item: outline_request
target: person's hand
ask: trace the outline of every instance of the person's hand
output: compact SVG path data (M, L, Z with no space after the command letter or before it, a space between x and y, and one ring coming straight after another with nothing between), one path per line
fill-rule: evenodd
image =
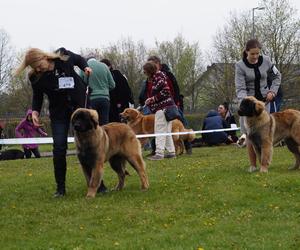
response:
M152 98L148 98L147 100L146 98L145 105L149 106L153 101L153 99Z
M92 73L92 69L90 67L86 67L84 70L84 71L86 75L90 75Z
M270 102L274 100L273 99L275 98L275 93L271 91L270 90L267 94L266 98L266 102Z
M42 125L39 120L39 113L37 111L33 111L32 114L32 120L33 124L37 127L41 127Z

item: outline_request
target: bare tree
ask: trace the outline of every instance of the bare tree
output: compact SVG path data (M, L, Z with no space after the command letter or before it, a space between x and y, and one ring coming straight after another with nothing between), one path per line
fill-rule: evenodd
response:
M282 73L282 85L284 88L284 98L287 100L291 99L295 100L297 93L299 93L299 69L297 70L299 63L300 27L299 19L295 18L296 10L290 6L288 0L264 0L259 4L266 9L257 13L256 20L256 36L263 44L263 52L270 57ZM238 14L231 14L229 21L221 30L219 30L214 38L214 49L211 57L214 64L232 64L239 60L246 41L252 37L251 32L252 31L251 10ZM214 90L218 92L223 92L225 88L224 84L228 86L228 77L230 74L224 72L219 76L213 79L209 78L203 78L201 84L206 86L208 90L210 85L214 85ZM234 98L234 88L230 87L223 99L232 102ZM213 103L217 94L214 95L210 93L207 98ZM234 86L234 80L232 74L232 86Z
M100 49L88 49L82 50L81 54L85 55L85 56L91 53L99 60L105 58L109 59L115 68L121 71L121 73L125 75L132 90L133 94L137 102L137 98L142 85L141 84L145 77L142 70L142 67L146 60L147 52L146 48L143 42L139 42L135 43L132 39L128 38L120 40L116 43Z
M12 48L10 44L10 40L8 35L5 30L1 29L0 30L0 92L3 91L8 84L11 76L11 71L13 66L14 60L14 53Z
M297 11L291 6L287 0L262 0L261 6L265 7L264 14L260 16L260 19L258 23L258 28L260 32L260 40L263 41L264 48L264 52L271 57L272 60L282 73L282 83L284 94L284 99L294 105L296 104L300 90L299 84L300 84L299 54L300 50L300 20L295 18Z
M172 42L167 41L161 42L156 41L156 48L151 52L157 54L161 58L162 62L167 64L175 75L182 94L185 96L185 102L186 106L189 111L194 111L198 108L199 104L199 98L200 90L198 80L204 69L203 59L202 52L199 47L198 43L191 44L188 42L179 34Z
M147 49L142 41L136 43L129 38L121 40L116 44L106 47L103 51L102 56L107 58L111 60L115 67L121 71L127 78L133 93L133 96L137 99L142 85L142 81L145 79L145 75L143 74L142 67L146 60L147 53Z
M31 106L31 102L32 92L31 87L28 80L26 76L27 74L26 70L19 75L20 76L15 76L11 73L12 74L10 77L9 82L6 87L5 93L6 93L8 98L7 99L2 105L4 106L4 112L10 114L24 114ZM24 53L22 51L19 56L16 57L15 61L19 64L20 64L23 57L24 57Z

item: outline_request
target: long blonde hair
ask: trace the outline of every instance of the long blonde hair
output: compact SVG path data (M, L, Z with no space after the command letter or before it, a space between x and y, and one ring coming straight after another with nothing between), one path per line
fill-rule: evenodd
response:
M44 59L51 60L57 59L58 58L64 61L67 61L69 57L66 55L61 54L60 52L56 53L48 53L41 50L37 48L30 48L25 54L24 58L22 62L18 68L16 69L15 74L16 76L20 74L23 70L29 66L30 66L33 71L35 71L35 68L39 66L39 62Z

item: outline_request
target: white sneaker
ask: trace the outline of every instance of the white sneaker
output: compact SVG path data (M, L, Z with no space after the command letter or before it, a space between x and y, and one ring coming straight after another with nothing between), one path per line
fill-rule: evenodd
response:
M239 138L237 142L236 143L238 147L242 147L241 148L246 146L246 134L242 134Z

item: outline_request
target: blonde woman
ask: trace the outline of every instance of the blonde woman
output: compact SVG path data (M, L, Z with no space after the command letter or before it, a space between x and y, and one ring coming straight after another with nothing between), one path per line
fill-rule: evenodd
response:
M29 78L33 90L32 105L32 120L34 125L40 127L39 116L43 102L44 94L47 95L49 102L49 108L53 141L53 158L55 179L57 187L54 196L61 197L65 195L66 191L65 186L67 139L71 113L78 107L84 107L86 87L84 83L74 70L75 65L82 69L86 74L90 74L92 71L88 66L84 58L64 48L57 49L56 53L48 53L36 48L31 48L25 53L25 57L22 63L17 70L16 74L21 73L25 68L30 67Z

